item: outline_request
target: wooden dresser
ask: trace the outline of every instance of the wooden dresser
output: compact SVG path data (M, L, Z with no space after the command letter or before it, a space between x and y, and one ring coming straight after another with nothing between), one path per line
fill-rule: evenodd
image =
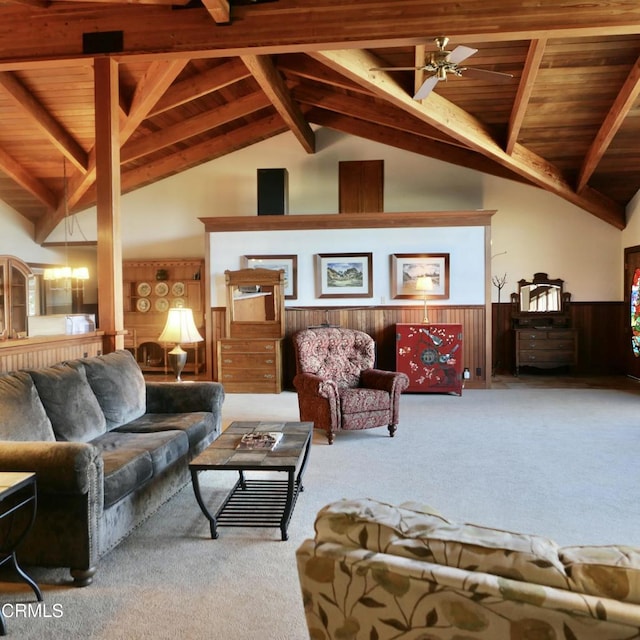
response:
M548 369L566 366L575 366L577 362L577 330L570 328L550 328L545 330L523 328L515 330L515 339L516 343L515 352L516 375L518 375L521 366L528 366Z
M226 325L226 336L217 342L218 381L222 383L227 393L280 393L282 389L282 362L281 345L284 334L284 271L258 268L233 271L225 271L227 294Z
M515 374L519 375L522 366L544 369L552 369L562 367L572 367L577 365L578 351L578 330L570 326L570 314L569 309L571 294L563 290L564 281L560 279L549 279L546 273L536 273L531 281L519 280L519 292L512 294L512 319L515 338Z

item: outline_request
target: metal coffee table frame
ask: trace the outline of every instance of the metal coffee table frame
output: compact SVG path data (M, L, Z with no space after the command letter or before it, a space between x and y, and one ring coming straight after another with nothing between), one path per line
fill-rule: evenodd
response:
M303 491L302 479L308 460L313 430L313 422L233 422L223 434L189 464L196 501L210 524L211 539L217 539L219 526L236 527L280 527L282 541L288 540L287 530L299 493ZM212 470L238 471L239 476L237 481L216 511L212 513L203 499L199 481L199 472ZM259 431L283 431L283 437L273 450L245 450L237 448L243 434ZM287 480L245 478L246 471L273 472L283 472L287 474Z

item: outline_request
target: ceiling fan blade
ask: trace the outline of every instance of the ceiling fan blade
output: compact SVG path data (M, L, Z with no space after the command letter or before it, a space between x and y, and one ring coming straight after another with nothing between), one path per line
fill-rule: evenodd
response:
M514 76L511 74L478 68L463 68L462 73L463 77L482 79L489 79L485 76L491 75L493 80L505 82L511 80Z
M448 61L454 64L458 64L476 53L478 50L467 46L459 45L452 51L448 58Z
M421 100L427 97L432 90L438 82L439 78L435 75L433 75L426 79L424 83L420 87L416 93L412 98L416 100Z
M421 67L374 67L369 69L370 71L389 70L387 71L409 70L413 71L422 69L423 67L419 66Z

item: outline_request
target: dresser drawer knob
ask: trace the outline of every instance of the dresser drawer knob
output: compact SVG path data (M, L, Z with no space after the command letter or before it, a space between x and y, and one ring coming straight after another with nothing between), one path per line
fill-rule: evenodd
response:
M266 379L273 379L274 377L274 375L272 374L265 374L262 376Z
M233 363L233 359L232 359L227 358L223 360L223 363L228 364L229 364Z
M227 350L229 350L233 347L230 345L222 345L222 349Z
M272 350L274 349L274 345L270 344L269 344L265 346L265 349L268 350Z
M268 359L264 361L266 362L264 363L268 364L272 364L275 362L271 359Z

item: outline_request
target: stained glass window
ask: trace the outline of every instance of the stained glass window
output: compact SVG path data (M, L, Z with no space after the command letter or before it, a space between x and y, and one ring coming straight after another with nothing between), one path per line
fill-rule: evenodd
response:
M630 302L630 313L632 341L632 349L635 357L640 357L640 267L634 271L631 289Z

